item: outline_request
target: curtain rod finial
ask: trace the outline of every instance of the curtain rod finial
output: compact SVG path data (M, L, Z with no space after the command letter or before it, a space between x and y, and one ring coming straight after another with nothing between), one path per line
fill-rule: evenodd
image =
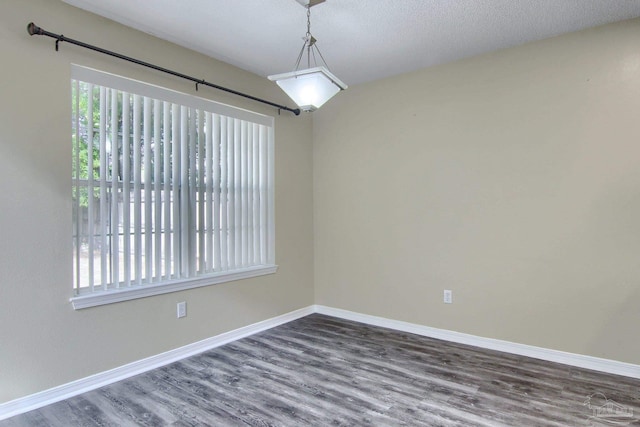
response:
M27 25L27 30L30 35L41 34L42 29L34 24L35 23L31 22Z

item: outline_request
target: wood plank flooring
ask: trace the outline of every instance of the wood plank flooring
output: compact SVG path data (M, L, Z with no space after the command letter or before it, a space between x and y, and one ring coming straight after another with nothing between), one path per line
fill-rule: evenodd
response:
M383 426L613 426L603 413L594 418L594 409L599 405L616 403L626 411L626 417L616 419L624 425L640 425L640 381L433 339L315 314L207 352L64 401L0 422L0 427L33 426ZM590 408L583 404L592 395Z

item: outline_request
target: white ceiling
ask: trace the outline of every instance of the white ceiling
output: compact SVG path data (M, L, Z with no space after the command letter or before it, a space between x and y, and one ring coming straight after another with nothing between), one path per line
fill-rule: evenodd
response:
M640 0L327 0L311 9L311 32L318 40L318 45L332 72L349 86L496 50L612 22L640 17ZM306 9L294 0L62 0L70 4L229 63L262 76L293 70L306 30ZM73 33L71 27L64 32Z

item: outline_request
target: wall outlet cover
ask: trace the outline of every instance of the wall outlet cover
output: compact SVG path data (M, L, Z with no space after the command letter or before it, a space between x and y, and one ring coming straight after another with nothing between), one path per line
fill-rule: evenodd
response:
M452 304L452 291L450 290L444 290L444 303L451 304Z
M186 302L179 302L177 305L177 318L187 317L186 316Z

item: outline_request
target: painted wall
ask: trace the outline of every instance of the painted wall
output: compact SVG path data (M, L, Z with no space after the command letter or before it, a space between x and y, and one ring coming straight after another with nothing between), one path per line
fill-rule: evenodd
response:
M315 261L315 291L318 304L497 339L640 364L640 117L640 20L633 20L522 46L348 89L314 114L313 133ZM443 289L453 290L453 305L443 304Z
M187 82L63 43L56 54L53 39L28 35L26 25L31 21L48 30L116 51L208 80L215 83L282 103L289 102L276 85L265 79L52 0L4 0L0 5L0 267L0 403L33 393L313 304L312 150L310 117L295 117L288 113L278 116L274 109L206 88L199 90L198 95L276 117L276 253L279 272L273 275L78 311L74 311L69 302L72 292L70 63L76 63L194 94L194 86ZM179 320L175 318L177 301L187 301L188 317Z

